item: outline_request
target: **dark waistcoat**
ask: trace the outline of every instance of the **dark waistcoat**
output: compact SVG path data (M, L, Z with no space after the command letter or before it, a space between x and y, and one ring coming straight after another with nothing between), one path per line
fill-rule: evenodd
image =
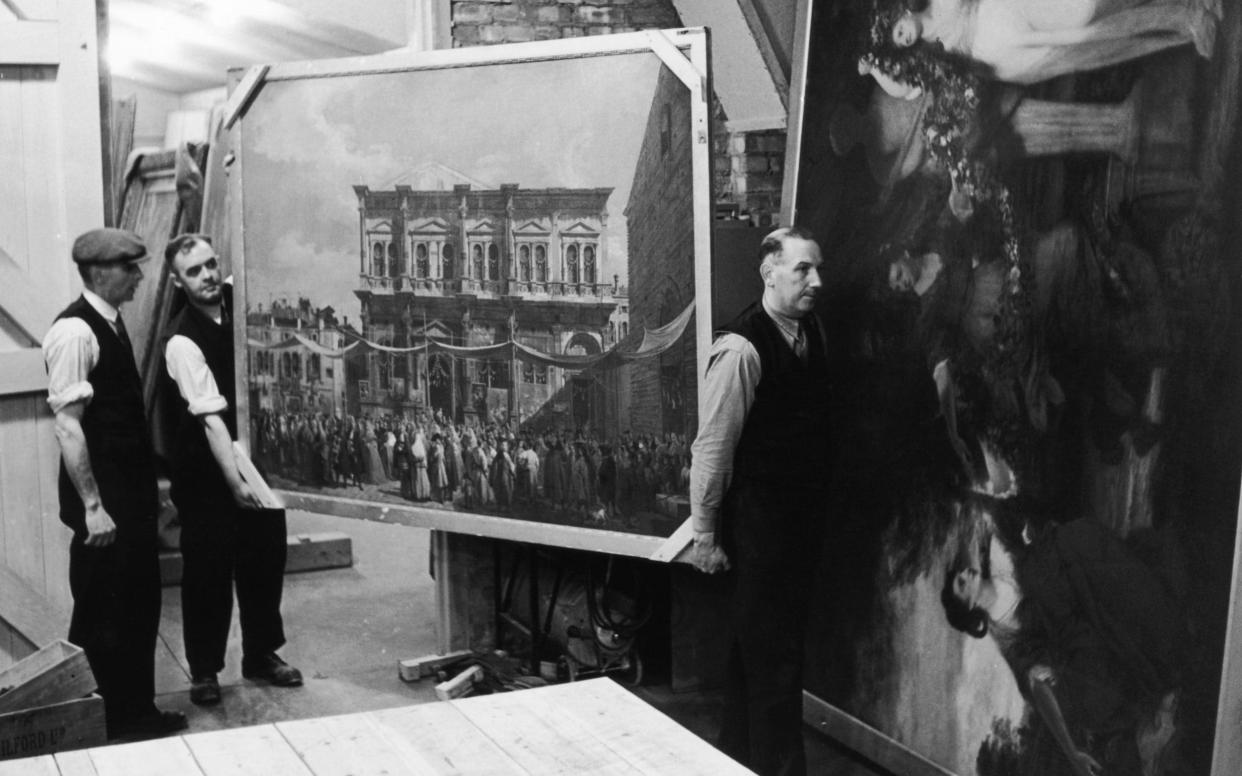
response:
M804 365L786 341L777 325L763 309L761 303L754 303L722 329L743 336L755 347L761 361L761 378L734 455L734 475L778 486L826 489L830 454L829 406L831 386L831 376L821 329L812 314L803 319L808 355Z
M218 464L212 455L202 421L191 412L174 384L169 387L180 409L170 456L172 497L179 507L196 501L231 502L232 498ZM217 324L191 305L187 305L172 328L175 335L185 336L199 347L223 397L229 405L221 414L232 440L237 438L232 330L229 326Z
M84 297L80 297L56 318L80 318L91 328L100 347L99 360L87 377L95 395L87 405L81 422L93 473L103 506L121 530L129 522L154 520L158 510L158 493L154 457L142 397L142 386L132 352L120 339L106 319L89 304ZM85 530L85 508L62 460L58 483L61 521L78 532Z

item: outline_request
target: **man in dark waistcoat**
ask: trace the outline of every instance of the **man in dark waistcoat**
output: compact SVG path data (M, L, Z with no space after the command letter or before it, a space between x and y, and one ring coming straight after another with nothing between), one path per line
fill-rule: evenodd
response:
M180 516L183 571L181 586L185 650L191 674L190 700L205 706L222 700L217 675L224 667L235 586L243 647L242 675L287 688L303 684L300 672L283 661L274 651L286 643L280 609L287 549L284 510L267 508L239 472L233 446L237 433L231 286L222 281L218 258L207 236L181 235L169 243L164 254L175 286L185 293L188 303L170 329L174 332L165 349L166 368L179 396L181 409L171 453L171 496Z
M60 520L73 530L69 564L70 587L74 602L68 640L83 647L104 701L109 738L139 738L165 734L186 728L184 714L158 710L154 704L154 662L161 603L157 534L158 493L154 458L134 355L118 307L131 299L143 275L139 264L149 257L139 236L119 229L96 229L79 236L71 252L85 287L82 295L59 315L44 339L43 350L49 377L49 404L55 415L55 432L62 452L59 479Z
M828 418L830 375L824 330L813 310L820 288L821 251L807 231L793 227L774 230L760 243L760 273L764 283L763 297L718 332L709 355L699 432L693 446L690 495L694 539L691 560L704 573L732 570L730 645L722 726L718 744L722 750L760 774L805 774L801 707L806 605L823 539L829 454Z

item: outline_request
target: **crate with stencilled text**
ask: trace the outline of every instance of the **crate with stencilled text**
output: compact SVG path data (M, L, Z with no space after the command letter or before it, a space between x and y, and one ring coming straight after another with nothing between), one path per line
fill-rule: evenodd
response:
M69 750L99 746L106 743L106 725L103 699L96 694L87 697L16 711L0 714L0 760L29 757Z
M102 699L91 693L97 686L83 651L77 646L58 640L44 647L0 672L0 759L23 757L101 744L106 741L105 719Z

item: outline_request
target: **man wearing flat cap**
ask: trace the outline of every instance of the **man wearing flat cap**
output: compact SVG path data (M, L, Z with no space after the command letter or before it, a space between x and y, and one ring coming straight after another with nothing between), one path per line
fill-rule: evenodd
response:
M143 274L139 265L149 257L140 237L124 229L100 228L85 233L76 239L71 253L85 287L82 295L59 315L44 339L43 350L49 377L49 404L55 415L55 431L61 450L59 492L61 520L74 531L70 549L70 587L74 602L68 640L83 647L105 703L108 737L134 739L162 735L186 728L184 714L160 710L154 704L154 660L161 603L156 520L158 501L155 463L134 354L118 308L132 299Z

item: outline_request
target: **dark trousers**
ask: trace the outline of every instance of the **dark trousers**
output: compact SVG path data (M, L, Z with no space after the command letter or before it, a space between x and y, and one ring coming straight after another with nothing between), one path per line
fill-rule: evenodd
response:
M725 548L733 562L731 608L731 649L726 673L723 717L718 745L724 752L762 776L800 776L807 771L802 735L802 682L808 600L822 547L825 515L824 497L821 491L803 491L760 483L742 477L735 480L725 500L722 518Z
M261 657L286 643L280 609L287 549L284 510L242 510L232 504L216 504L179 507L183 564L181 591L183 625L186 654L192 677L216 674L224 668L235 586L242 637L243 659Z
M154 661L161 607L161 592L156 525L154 520L119 522L115 541L107 547L88 547L84 543L86 533L76 532L70 546L69 581L74 602L68 639L83 648L105 704L107 722L110 729L154 713Z

